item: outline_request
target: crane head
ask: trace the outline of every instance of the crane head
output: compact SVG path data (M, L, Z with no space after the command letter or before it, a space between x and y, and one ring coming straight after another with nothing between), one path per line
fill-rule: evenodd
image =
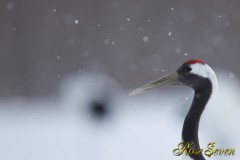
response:
M146 91L151 90L155 88L167 85L179 85L188 86L194 89L194 90L199 89L207 85L211 87L212 92L216 91L218 84L216 76L213 70L207 64L200 60L196 59L192 59L185 62L175 71L156 80L152 82L146 84L132 91L129 95L134 95L142 93Z

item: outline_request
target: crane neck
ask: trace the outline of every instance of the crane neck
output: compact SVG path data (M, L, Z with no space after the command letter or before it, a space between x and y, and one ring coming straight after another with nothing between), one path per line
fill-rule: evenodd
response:
M188 142L193 141L195 145L191 146L193 149L197 149L200 148L199 143L198 134L199 124L201 116L210 97L212 92L212 88L210 83L210 86L207 86L195 89L195 92L192 104L190 108L184 121L184 123L182 133L182 139L184 142ZM190 157L195 160L205 160L205 159L202 154L198 154L200 155L191 155Z

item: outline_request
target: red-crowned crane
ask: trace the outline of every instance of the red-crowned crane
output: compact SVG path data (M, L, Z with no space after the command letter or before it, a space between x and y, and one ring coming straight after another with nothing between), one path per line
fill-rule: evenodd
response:
M190 147L196 150L200 148L199 144L198 133L200 118L211 95L217 89L218 85L216 76L214 72L207 64L202 61L197 59L195 59L184 62L181 67L174 72L159 79L150 83L144 85L136 89L129 94L132 95L136 95L148 90L167 85L180 85L187 86L193 88L195 92L192 104L185 118L182 131L182 138L183 142L188 142L192 141L195 143ZM189 155L188 159L189 158L195 160L206 160L201 153L196 155Z

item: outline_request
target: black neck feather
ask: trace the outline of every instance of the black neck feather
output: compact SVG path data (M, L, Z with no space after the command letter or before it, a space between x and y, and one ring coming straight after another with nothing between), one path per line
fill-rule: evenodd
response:
M194 145L190 147L196 149L200 148L199 144L198 135L198 131L200 119L202 114L209 99L211 95L212 89L211 83L205 83L205 85L201 87L197 88L195 88L195 93L191 107L184 121L184 123L182 133L182 138L184 142L188 142L193 141L194 143ZM198 154L200 155L190 155L191 158L195 160L205 160L205 159L202 154Z

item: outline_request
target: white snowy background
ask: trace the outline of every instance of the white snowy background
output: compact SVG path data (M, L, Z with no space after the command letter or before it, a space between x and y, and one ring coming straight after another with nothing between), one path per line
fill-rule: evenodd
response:
M209 159L240 159L240 105L239 57L240 47L240 0L227 0L197 1L187 0L183 1L173 0L122 0L64 0L41 1L37 0L0 0L0 147L0 160L136 160L183 159L173 155L172 151L181 140L181 131L184 118L191 104L193 92L190 88L175 86L164 87L142 95L132 97L128 96L129 91L145 83L156 79L176 69L186 60L193 58L201 59L210 65L216 72L219 82L218 92L212 96L202 116L199 133L200 145L205 149L208 142L216 142L216 148L235 148L235 157L216 156Z

